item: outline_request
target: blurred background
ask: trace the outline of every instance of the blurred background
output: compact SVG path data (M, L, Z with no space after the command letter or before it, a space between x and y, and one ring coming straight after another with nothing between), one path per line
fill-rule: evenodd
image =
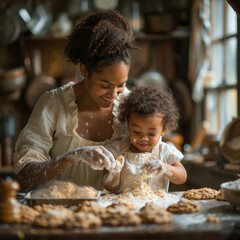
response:
M132 64L127 85L129 89L136 85L147 82L151 82L161 87L170 87L179 105L181 112L181 120L178 131L167 133L164 140L172 143L185 153L186 165L193 159L197 162L207 162L210 166L216 165L226 170L222 173L226 178L226 171L238 171L239 167L240 157L232 161L231 151L221 152L220 143L224 136L224 144L234 138L227 137L226 127L234 120L238 119L240 110L239 97L239 46L239 20L236 13L226 0L183 0L179 1L171 0L166 1L160 0L34 0L0 0L0 130L1 144L0 165L2 169L1 174L8 174L12 169L12 153L17 136L26 123L36 102L41 94L46 91L71 81L77 82L82 78L79 74L78 67L68 62L64 54L68 36L78 22L87 14L101 10L115 9L128 19L135 33L135 42L142 50L132 55ZM240 140L240 131L238 127L234 136L235 141ZM238 150L240 146L234 144ZM5 170L6 165L11 168Z

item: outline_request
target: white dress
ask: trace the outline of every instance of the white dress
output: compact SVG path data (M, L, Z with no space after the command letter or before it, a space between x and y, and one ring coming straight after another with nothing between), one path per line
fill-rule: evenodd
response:
M141 168L143 165L150 161L158 161L172 165L176 160L181 161L183 157L183 154L173 146L160 140L158 144L152 149L151 153L134 153L129 150L130 144L129 138L128 137L121 142L119 141L114 142L107 145L106 148L113 153L113 154L116 159L119 155L123 155L125 159L125 163L121 172L120 184L116 192L119 193L123 192L124 189L133 187L133 183L138 179L143 172ZM169 180L164 177L164 171L158 172L153 172L148 178L147 182L152 190L160 190L164 189L167 190L169 182Z
M78 135L76 131L78 124L78 109L74 92L73 86L75 83L71 82L61 87L50 91L43 94L35 106L26 126L21 132L16 143L14 155L14 161L15 173L18 174L23 168L27 164L31 162L43 162L54 158L79 147L105 145L123 137L127 134L126 127L122 125L117 118L118 112L118 106L123 97L129 93L129 89L125 88L125 91L116 98L114 102L114 107L112 112L114 116L112 126L113 130L113 134L111 138L100 142L96 142L84 139ZM103 175L103 171L97 171L90 168L89 165L79 161L64 170L56 179L57 180L73 181L75 183L79 185L89 185L94 187L97 189L103 189L102 179Z

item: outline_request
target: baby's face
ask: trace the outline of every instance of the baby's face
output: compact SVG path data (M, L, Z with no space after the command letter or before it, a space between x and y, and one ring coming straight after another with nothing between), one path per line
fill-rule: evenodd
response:
M133 113L130 117L128 123L129 132L130 136L130 140L131 144L130 149L133 152L138 152L142 153L147 152L151 152L151 151L155 145L159 142L160 137L164 135L165 129L163 129L162 123L162 119L163 119L161 114L155 114L154 116L148 117Z

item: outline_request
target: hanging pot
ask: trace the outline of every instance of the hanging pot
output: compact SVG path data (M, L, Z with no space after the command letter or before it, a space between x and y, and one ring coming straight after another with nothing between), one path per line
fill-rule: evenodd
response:
M20 23L15 15L11 10L12 9L5 9L0 11L0 24L1 22L0 31L0 45L7 45L12 43L17 40L19 36L21 31L21 27Z
M167 84L168 86L167 80L163 74L157 70L156 65L156 60L157 58L156 53L157 55L156 48L156 44L157 43L153 42L150 50L149 59L149 64L148 68L141 73L140 74L138 77L138 80L136 81L136 85L142 85L147 83L156 84L158 87L163 88L167 87Z
M156 84L158 87L163 88L167 87L167 81L165 77L158 71L153 69L149 69L138 76L138 80L136 81L136 85L143 85L147 83Z

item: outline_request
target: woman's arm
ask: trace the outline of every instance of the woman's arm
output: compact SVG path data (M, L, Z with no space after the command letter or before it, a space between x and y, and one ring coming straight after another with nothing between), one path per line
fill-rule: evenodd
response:
M39 185L47 182L53 179L59 175L64 169L68 167L74 163L74 159L68 158L63 158L59 160L50 160L43 162L33 162L29 163L21 170L17 176L22 189L25 190L32 188L33 188Z
M76 161L81 161L89 165L92 169L99 170L108 169L106 170L111 170L117 168L116 163L114 158L112 154L102 146L87 146L85 147L81 147L73 150L63 155L59 156L54 159L41 162L33 162L29 163L20 171L18 175L18 179L22 188L22 189L26 189L35 187L40 184L47 182L52 179L56 177L65 169L71 165Z
M172 183L177 184L182 184L186 181L187 177L187 175L186 171L184 167L181 163L180 161L176 161L171 165L166 163L162 163L163 167L162 167L165 172L165 175Z

